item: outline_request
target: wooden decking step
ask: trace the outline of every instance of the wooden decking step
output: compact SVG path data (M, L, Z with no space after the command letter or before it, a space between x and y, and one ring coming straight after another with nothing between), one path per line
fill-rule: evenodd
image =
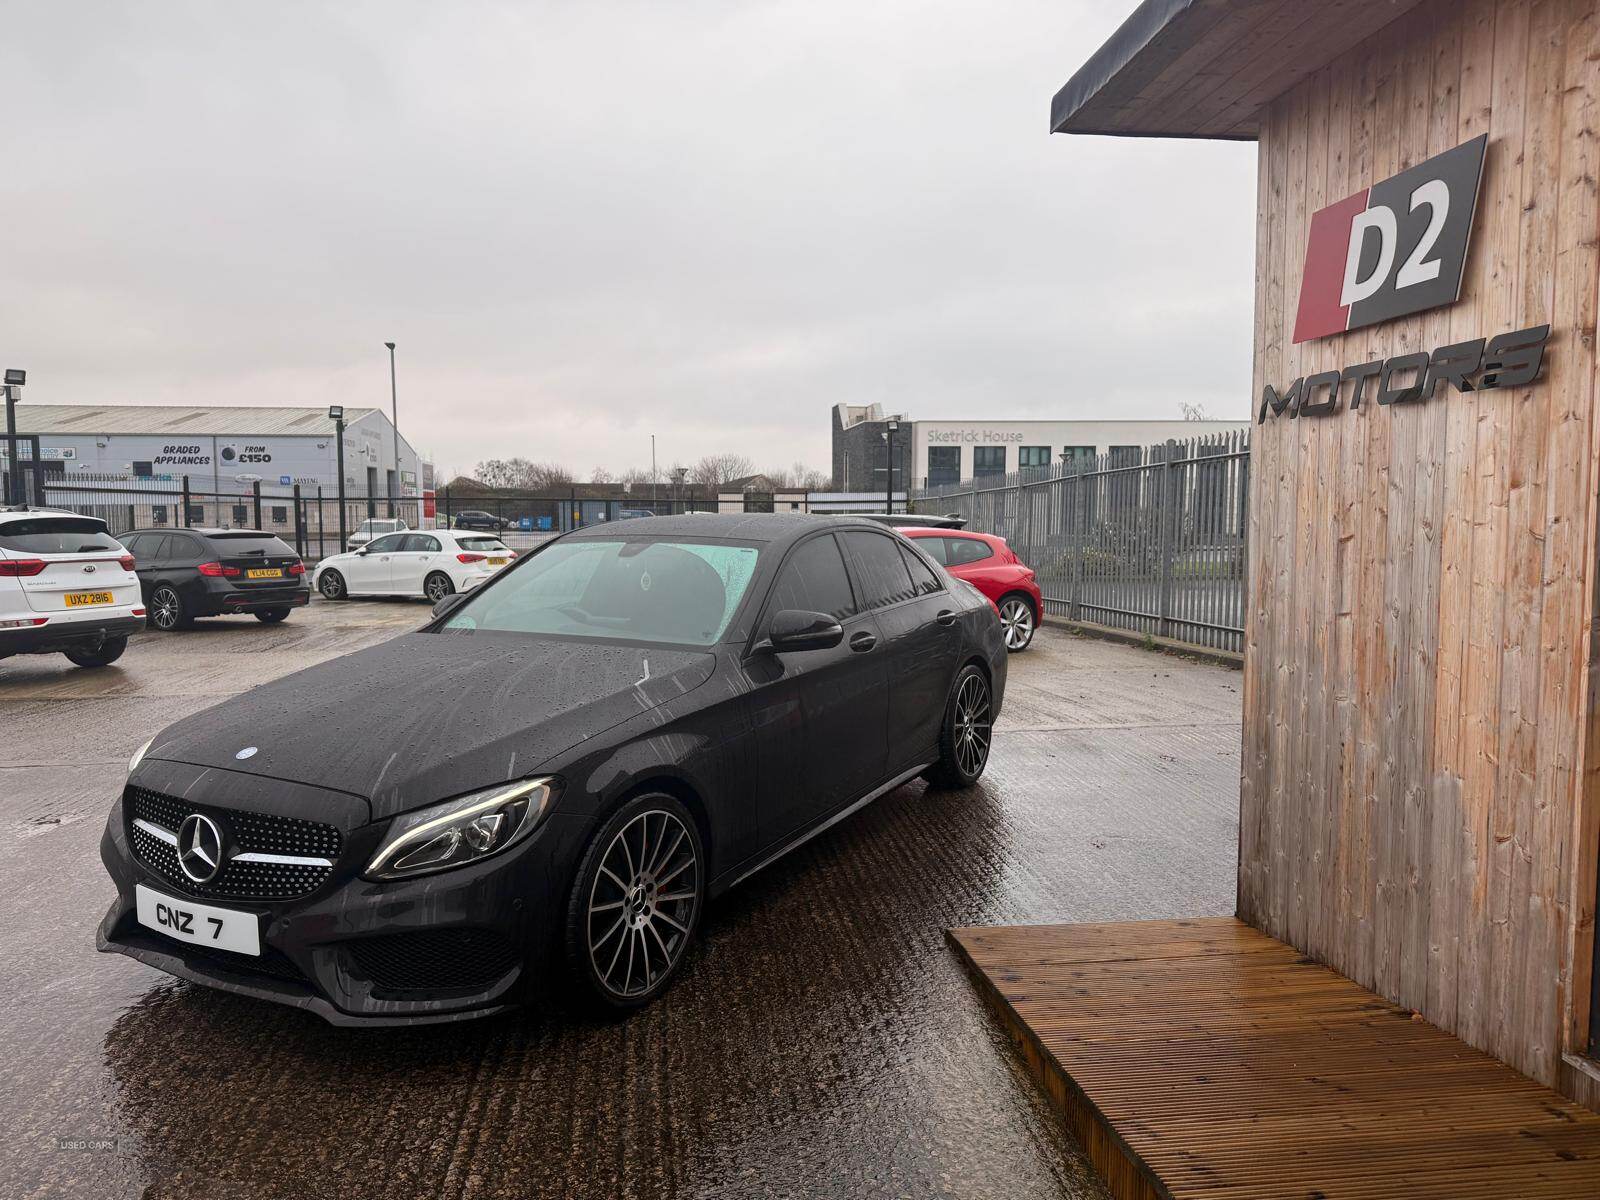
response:
M1194 1197L1209 1200L1332 1200L1600 1198L1600 1114L1595 1114L1236 919L1212 918L1107 924L965 928L948 936L1056 1107L1121 1200Z

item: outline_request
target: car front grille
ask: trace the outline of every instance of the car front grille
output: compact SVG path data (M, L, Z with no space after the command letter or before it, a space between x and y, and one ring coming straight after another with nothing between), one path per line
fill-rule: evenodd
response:
M130 785L125 791L124 802L132 848L137 859L184 892L201 897L276 900L295 898L312 892L326 880L343 847L339 829L326 823L251 811L219 809ZM211 818L225 833L225 862L215 877L202 884L192 880L180 869L176 845L178 833L185 819L194 812Z
M441 929L368 937L348 943L348 948L358 968L372 980L377 998L408 998L419 993L485 991L500 980L518 963L518 955L506 937L492 931L468 929Z

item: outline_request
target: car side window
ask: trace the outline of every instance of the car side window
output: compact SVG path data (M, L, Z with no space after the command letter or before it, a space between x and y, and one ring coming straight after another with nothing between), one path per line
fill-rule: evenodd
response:
M830 533L803 541L789 556L782 567L768 605L768 615L787 609L825 613L837 620L843 620L855 613L857 608L850 581L838 544Z
M372 541L367 545L368 552L383 553L394 553L400 551L407 536L403 534L390 534Z
M941 565L947 565L949 561L947 547L947 539L940 537L919 537L914 540L916 545Z
M146 540L146 535L123 535L118 539L124 548L137 559L141 555L140 547Z
M889 535L860 531L841 534L856 567L855 574L864 605L869 608L878 608L910 599L916 594L909 572L895 540Z
M405 536L401 550L405 552L422 553L431 553L439 551L440 547L437 539L427 535L410 534Z
M911 549L902 545L900 548L918 595L934 594L944 589L933 569Z
M994 551L987 542L976 538L947 538L947 565L960 566L992 558Z
M182 534L168 534L164 541L159 556L164 561L186 562L200 558L201 551L195 538Z

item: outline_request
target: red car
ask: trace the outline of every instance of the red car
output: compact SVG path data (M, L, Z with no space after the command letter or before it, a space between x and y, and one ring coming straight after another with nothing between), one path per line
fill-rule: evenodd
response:
M952 575L976 586L997 608L1002 622L1006 647L1011 652L1021 651L1029 645L1042 613L1042 596L1033 570L1027 568L1002 537L956 529L916 526L896 528L898 532L914 540Z

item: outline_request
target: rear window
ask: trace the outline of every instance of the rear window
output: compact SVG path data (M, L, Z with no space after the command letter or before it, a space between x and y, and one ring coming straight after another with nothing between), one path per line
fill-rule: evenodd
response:
M256 533L222 534L207 535L207 539L219 555L226 557L251 556L294 556L294 550L278 537Z
M483 553L505 551L507 548L500 539L486 536L484 537L460 537L456 539L461 547L465 550Z
M104 523L96 518L78 517L38 517L10 521L0 524L0 546L8 550L37 554L55 554L94 552L123 549L109 534Z

